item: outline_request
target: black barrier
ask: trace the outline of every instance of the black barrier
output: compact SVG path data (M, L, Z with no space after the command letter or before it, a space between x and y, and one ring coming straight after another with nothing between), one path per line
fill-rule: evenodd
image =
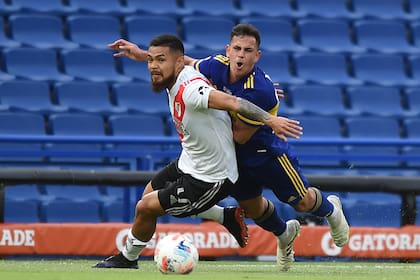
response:
M44 184L83 185L106 185L119 186L123 187L128 186L144 185L149 182L156 172L154 171L121 171L87 170L59 170L45 169L23 168L5 168L0 170L0 222L4 222L4 199L5 186L9 186L23 184ZM387 192L400 194L402 199L401 210L401 225L414 224L416 217L416 195L420 193L420 177L384 176L368 176L348 175L344 176L334 175L307 175L311 185L317 186L324 191L355 192Z

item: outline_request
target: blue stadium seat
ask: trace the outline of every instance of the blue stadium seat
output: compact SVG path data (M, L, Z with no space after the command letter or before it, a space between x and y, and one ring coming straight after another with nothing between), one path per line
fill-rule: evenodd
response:
M76 49L74 50L65 50L61 51L61 56L64 67L64 71L69 75L78 79L96 82L127 82L132 80L128 77L117 72L112 53L107 50L91 49Z
M402 103L402 96L399 88L395 87L371 86L356 86L356 87L347 87L347 94L350 106L351 106L351 114L358 115L369 115L384 116L403 117L406 113Z
M336 167L345 166L341 159L343 152L339 146L335 145L320 145L316 144L308 146L300 145L296 144L293 144L294 149L299 159L300 164L306 168L306 167L310 166L318 168L324 166ZM304 129L304 133L301 140L314 138L317 139L342 139L340 119L332 116L306 116L302 115L295 118L300 121L300 123Z
M420 88L416 87L412 88L405 88L405 97L408 108L407 113L407 115L414 116L420 116Z
M118 18L110 15L94 15L79 14L77 15L71 15L67 17L67 22L68 32L71 40L83 46L101 49L107 49L109 44L118 39L121 38L120 25Z
M415 86L420 84L419 81L410 78L406 73L406 69L403 56L398 54L367 53L362 54L356 54L352 56L351 61L352 61L354 74L356 78L366 83L370 83L383 86Z
M420 1L418 0L407 0L406 2L408 7L409 13L409 17L415 19L415 20L419 20L420 18Z
M42 195L37 185L33 184L23 184L21 185L11 186L7 186L5 192L5 200L20 201L26 201L28 200L39 201L43 200Z
M70 111L88 113L101 114L106 115L118 113L125 113L128 109L112 104L108 84L104 82L76 81L72 81L74 82L58 83L54 84L54 91L57 103L65 107Z
M304 46L315 50L327 52L349 52L354 53L365 52L365 49L358 46L352 41L351 30L348 21L337 19L313 18L302 18L297 21L297 26L301 44Z
M345 55L341 53L330 53L310 52L308 53L302 53L294 54L294 60L297 76L302 79L308 82L330 85L354 85L361 84L361 82L351 77L347 67L347 59Z
M43 204L41 207L41 214L46 223L68 223L72 222L89 223L97 223L102 222L101 212L100 214L101 208L100 203L96 201L86 201L78 202L80 201L62 200L56 200Z
M10 111L26 111L44 114L63 112L67 110L67 108L54 104L51 98L49 85L47 82L39 81L14 80L12 81L7 81L0 83L0 100L2 105L7 106Z
M420 79L420 55L410 55L412 56L408 56L408 62L411 73L411 77L412 76L414 80L419 81Z
M294 37L294 28L291 21L287 19L282 18L254 17L244 17L246 18L241 18L240 22L252 24L259 30L261 37L261 44L260 48L264 51L294 51L292 52L300 51L304 51L308 49L297 43Z
M236 1L230 0L226 1L226 0L199 1L193 0L183 0L183 7L192 12L193 16L194 15L202 16L200 15L208 16L212 16L236 19L244 16L248 13L245 13L241 10L235 5Z
M69 81L73 80L73 77L66 75L60 71L58 67L57 54L56 50L50 49L26 48L11 48L3 50L3 54L5 66L7 73L14 75L19 78L23 78L36 81Z
M60 114L53 114L49 116L49 127L51 135L64 136L96 136L100 137L105 136L105 131L103 118L100 115L83 113L62 113ZM94 163L103 161L102 157L96 154L102 149L102 144L92 143L74 143L70 144L64 143L51 143L45 148L52 151L65 153L67 155L51 155L48 159L52 162L94 162ZM86 153L90 153L90 155L80 155L78 151Z
M112 86L112 91L113 97L118 105L122 107L127 108L130 113L141 114L154 114L163 117L168 117L170 114L168 103L168 98L166 92L157 93L153 92L150 83L141 83L133 82L131 83L114 83Z
M348 1L344 0L325 0L321 1L305 0L296 0L296 5L299 12L303 14L302 17L312 17L331 18L335 19L340 18L350 19L354 17L353 14L347 5Z
M39 114L20 112L0 113L0 135L19 135L42 136L46 135L45 128L45 122L43 116ZM22 153L42 150L42 144L36 143L16 143L13 141L9 142L4 142L0 143L0 150L17 155L15 156L0 155L0 161L6 162L13 161L43 162L43 157L41 156L24 155L18 153Z
M354 117L348 117L344 119L345 125L347 129L347 135L350 140L356 138L369 140L376 139L380 142L383 139L387 139L400 140L400 128L398 119L391 117L369 116L356 116ZM389 146L361 145L349 145L345 147L345 151L350 157L354 156L353 158L348 160L351 167L389 167L393 168L401 166L401 161L395 158L400 154L399 147L391 145Z
M286 94L292 104L290 108L286 111L290 114L309 114L331 116L340 116L348 114L348 110L345 106L345 99L341 87L337 86L313 85L293 85L287 88Z
M125 30L127 37L128 41L134 42L138 45L143 48L148 48L149 43L153 37L159 34L169 34L178 35L177 22L176 18L169 17L165 15L134 15L124 17ZM143 27L147 26L147 28Z
M48 14L52 15L55 14L59 15L63 15L71 13L76 12L76 9L64 4L64 1L60 0L39 0L35 1L31 0L11 0L14 6L16 6L19 12L37 14Z
M408 140L420 140L420 119L416 117L410 118L403 118L403 124L405 135ZM402 152L403 155L412 157L405 160L405 164L409 167L413 167L417 168L420 167L420 146L407 145L403 147ZM417 99L420 100L420 98Z
M126 57L122 57L117 60L119 64L123 75L137 82L150 83L151 79L151 77L150 73L148 69L147 63L135 61Z
M12 200L6 200L4 207L4 221L7 223L37 223L41 221L39 213L39 201L29 200L18 201Z
M81 13L85 13L90 14L94 13L98 14L115 15L121 15L121 16L135 13L136 10L134 8L121 4L121 1L117 0L88 0L90 1L82 0L68 0L68 3L71 8L76 9L76 12Z
M14 13L19 12L20 8L12 2L3 0L1 0L0 3L0 14L3 15L8 15Z
M109 117L108 121L110 133L111 135L120 136L129 136L133 137L146 136L153 136L162 137L167 135L167 128L163 118L159 116L153 115L128 114L126 115L121 114L119 115L113 115ZM127 153L131 156L135 153L140 160L141 169L154 170L156 165L163 161L167 161L167 156L163 153L164 145L147 144L139 143L140 144L135 143L133 144L114 144L113 149L117 150L121 152ZM134 158L121 156L117 161L120 162L126 162L132 160Z
M96 201L100 202L103 201L104 195L103 196L97 186L90 186L68 185L48 185L50 184L44 186L45 192L49 196L51 200L66 200L83 202L84 201Z
M365 20L366 19L353 22L355 34L357 39L358 45L370 51L376 51L384 53L415 53L420 51L409 43L407 36L407 30L403 21L372 19Z
M351 0L352 6L355 15L360 18L371 17L385 19L406 19L408 20L412 18L409 13L404 10L403 1L395 0Z
M191 15L192 11L189 10L179 5L177 0L152 0L154 1L146 0L125 0L127 7L134 8L137 14L145 15L149 14L150 15L158 15L168 17L168 16L173 17L181 17Z
M260 2L253 0L240 0L240 7L243 12L249 16L273 17L294 17L303 16L303 14L292 8L289 1L265 0L263 4Z
M292 73L291 67L290 58L288 54L283 52L263 52L260 58L257 63L257 66L261 68L266 74L270 76L271 80L274 82L278 82L282 84L301 84L305 81Z
M4 16L0 20L0 47L5 48L12 48L19 47L22 45L21 43L16 41L9 36L10 30L10 28L6 28Z
M233 20L224 17L206 16L189 16L181 19L181 23L183 32L183 36L186 49L187 50L195 47L208 49L213 50L217 50L224 49L230 40L229 35L229 31L226 30L231 30L235 24ZM208 25L212 27L211 29L208 29ZM204 29L207 32L203 32Z
M37 48L68 48L70 49L79 47L79 45L66 39L63 32L63 25L61 20L58 16L46 14L42 15L42 14L35 15L31 14L14 14L9 17L9 24L12 36L17 41L25 45Z
M183 0L183 6L188 10L192 11L193 15L203 15L210 16L223 17L235 19L246 16L248 13L240 9L236 5L236 0L227 0L229 1L223 0L203 1L187 0Z
M350 226L386 227L401 227L401 199L398 194L378 193L356 193L350 192L345 199L342 199L343 209L348 220Z
M420 48L420 21L414 21L410 24L413 40L414 45L418 48ZM420 17L420 13L419 11L419 15ZM1 43L1 39L0 41ZM419 2L420 4L420 1Z

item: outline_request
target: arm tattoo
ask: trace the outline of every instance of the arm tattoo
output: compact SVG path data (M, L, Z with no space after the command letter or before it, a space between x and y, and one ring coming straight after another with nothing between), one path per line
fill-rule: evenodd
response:
M255 121L259 121L264 123L268 120L270 119L271 115L256 105L244 99L238 97L239 107L238 111L237 112L247 118L251 119Z

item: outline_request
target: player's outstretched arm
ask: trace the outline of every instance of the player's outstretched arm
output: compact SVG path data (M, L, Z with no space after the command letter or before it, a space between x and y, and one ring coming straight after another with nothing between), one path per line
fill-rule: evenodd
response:
M145 62L147 59L147 51L142 49L135 44L129 41L123 39L119 39L110 44L108 44L108 48L109 48L118 52L113 54L114 57L127 57L133 60Z
M253 103L241 98L230 95L218 90L211 90L209 97L209 102L208 104L209 108L220 109L230 111L234 111L250 119L262 122L271 127L277 136L286 141L288 137L299 139L302 134L302 128L299 123L299 121L281 117L273 116Z

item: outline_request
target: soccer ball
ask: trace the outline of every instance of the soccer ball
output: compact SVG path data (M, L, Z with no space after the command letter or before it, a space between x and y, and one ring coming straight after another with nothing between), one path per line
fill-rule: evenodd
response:
M181 234L177 233L178 234L170 234L161 239L158 243L155 249L154 254L154 260L156 263L158 268L162 273L167 274L187 274L191 272L196 265L199 257L197 248L193 245L190 239L185 236Z

